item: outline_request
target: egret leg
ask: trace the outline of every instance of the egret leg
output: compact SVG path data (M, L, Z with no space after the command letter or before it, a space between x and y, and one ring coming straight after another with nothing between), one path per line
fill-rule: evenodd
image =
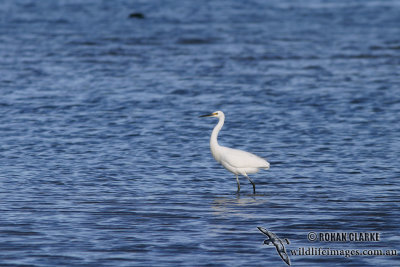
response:
M244 175L250 182L252 184L253 188L253 194L255 194L255 185L253 181L246 175Z
M236 176L237 184L238 188L237 193L241 192L240 191L240 184L239 179L237 173Z

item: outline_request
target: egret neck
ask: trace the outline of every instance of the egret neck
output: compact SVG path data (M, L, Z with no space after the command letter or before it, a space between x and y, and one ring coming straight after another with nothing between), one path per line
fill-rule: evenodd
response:
M223 113L222 114L219 118L219 122L218 123L214 128L211 135L210 142L210 148L213 156L216 161L220 162L220 155L219 151L220 145L219 145L217 140L219 132L220 131L224 124L225 117Z

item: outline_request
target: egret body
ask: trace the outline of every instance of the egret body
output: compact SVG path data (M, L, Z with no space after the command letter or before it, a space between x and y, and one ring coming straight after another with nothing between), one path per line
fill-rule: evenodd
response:
M207 115L199 116L202 117L214 117L219 118L219 122L214 128L211 135L210 142L210 146L211 152L215 160L218 162L229 171L235 174L237 182L238 188L237 192L240 192L240 184L238 176L239 174L245 176L249 180L253 187L253 193L255 193L255 185L253 181L248 177L248 173L249 174L257 173L260 169L269 169L270 165L266 160L251 153L244 151L230 148L219 145L217 140L219 132L223 126L225 118L225 114L221 111L217 111Z

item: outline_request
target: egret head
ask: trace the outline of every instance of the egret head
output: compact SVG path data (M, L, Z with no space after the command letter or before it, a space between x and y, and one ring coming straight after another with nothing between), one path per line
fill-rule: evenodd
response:
M215 117L219 118L224 116L224 113L221 111L216 111L210 114L199 116L202 117Z

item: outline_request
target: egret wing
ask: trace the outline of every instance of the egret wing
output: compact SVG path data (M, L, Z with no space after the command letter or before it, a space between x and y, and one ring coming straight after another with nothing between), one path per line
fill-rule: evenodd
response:
M251 153L244 151L236 149L234 149L226 147L220 147L222 148L221 159L226 162L230 165L236 168L267 168L269 167L269 163L265 160Z

